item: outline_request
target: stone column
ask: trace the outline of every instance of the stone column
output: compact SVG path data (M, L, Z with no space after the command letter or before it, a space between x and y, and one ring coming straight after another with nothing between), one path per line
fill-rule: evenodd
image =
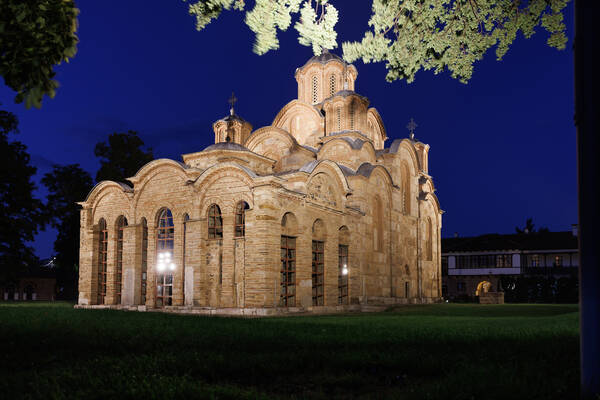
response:
M276 307L279 300L280 250L281 222L278 202L273 199L273 187L269 185L254 187L254 209L246 212L246 298L245 303L247 307Z
M312 307L312 225L313 221L311 219L310 214L305 212L304 214L295 214L298 219L298 230L296 238L296 306L301 307Z
M99 235L98 226L87 226L87 218L90 210L82 209L81 212L79 264L79 293L78 304L85 305L96 304L97 300L97 263L98 259L97 254Z
M244 279L245 275L245 259L246 255L245 246L245 237L234 238L234 268L235 272L234 277L235 299L235 303L237 307L245 308L245 283Z
M173 260L175 264L175 271L173 271L173 285L172 304L175 306L182 306L184 302L184 294L183 290L184 280L184 258L183 260L184 252L184 225L183 221L174 223L174 237Z
M116 304L116 287L115 283L116 271L116 259L117 233L114 221L107 221L108 238L107 249L107 282L105 304L110 305Z
M330 224L327 227L327 234L325 238L324 249L324 296L325 294L324 305L329 306L336 306L338 303L338 273L339 251L338 247L339 239L337 229L338 224Z
M199 298L198 299L199 291L195 289L199 287L199 273L202 259L201 258L201 233L202 223L198 220L188 220L186 224L185 260L184 277L184 305L191 306L198 304Z
M148 226L148 242L147 265L147 281L146 302L146 306L151 307L155 307L156 297L156 226Z
M222 257L222 266L222 280L220 298L220 307L233 307L237 306L235 296L235 277L234 248L234 214L227 214L222 215L223 225Z
M132 225L124 227L123 234L123 257L122 286L121 290L122 304L129 306L139 304L140 300L141 286L141 256L142 251L141 247L142 243L142 224Z

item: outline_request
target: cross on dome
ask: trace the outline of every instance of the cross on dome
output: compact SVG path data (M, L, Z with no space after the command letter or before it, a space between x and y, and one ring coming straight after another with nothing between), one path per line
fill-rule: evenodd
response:
M411 116L410 122L407 124L406 128L409 130L410 134L410 139L413 140L414 140L414 129L418 126L415 122L413 118Z
M234 106L238 99L235 96L233 91L232 94L229 100L228 101L231 106L230 109L230 115L234 115Z

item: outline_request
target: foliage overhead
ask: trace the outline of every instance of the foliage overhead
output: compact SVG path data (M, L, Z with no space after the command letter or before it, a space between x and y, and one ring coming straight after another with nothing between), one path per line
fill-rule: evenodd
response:
M96 144L94 152L96 156L100 158L101 166L96 175L96 182L107 180L123 182L128 178L134 176L137 171L144 165L154 159L152 149L143 150L144 142L135 131L130 130L125 133L114 133L109 135L107 142L100 142Z
M77 164L63 166L55 165L52 171L45 174L41 181L48 190L46 210L50 224L58 231L57 237L54 243L54 249L56 256L55 264L57 268L57 284L64 288L63 297L70 299L74 298L77 279L80 237L80 210L76 203L85 199L93 185L92 177Z
M24 101L27 108L34 106L40 109L43 96L54 97L59 83L53 79L55 75L54 66L68 60L76 55L78 39L76 34L78 10L72 0L1 0L0 5L0 73L6 85L16 92L15 102L20 104Z
M488 49L496 46L496 56L499 61L507 52L519 32L526 38L530 38L539 25L549 33L548 46L563 50L567 42L563 12L568 0L372 0L372 14L368 22L369 28L359 42L344 42L342 46L344 59L350 63L360 58L365 62L385 62L388 71L387 80L406 79L410 84L419 70L432 70L437 74L447 69L453 77L465 83L472 77L474 61L481 60ZM314 54L319 55L325 49L337 48L335 25L338 19L338 10L332 5L333 0L255 0L255 7L246 13L246 23L256 36L254 51L259 55L278 48L277 29L284 31L290 26L293 14L300 13L299 21L294 25L299 34L299 42L303 45L312 47ZM197 18L197 30L202 30L224 10L245 10L245 0L190 0L189 13Z
M17 133L18 121L14 114L0 110L0 281L13 277L26 267L36 264L38 261L31 247L26 243L32 241L39 228L44 226L43 203L32 195L35 188L31 178L36 172L36 168L30 165L30 157L26 150L26 146L17 141L9 141L8 134Z

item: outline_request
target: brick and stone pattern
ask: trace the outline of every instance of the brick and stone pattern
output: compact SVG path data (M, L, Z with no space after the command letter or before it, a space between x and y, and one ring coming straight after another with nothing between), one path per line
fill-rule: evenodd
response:
M441 298L440 235L442 214L427 167L429 146L413 139L396 139L386 148L387 134L380 115L367 99L354 92L358 72L335 55L327 53L312 59L296 71L299 97L284 106L271 125L251 131L252 126L234 112L214 124L215 143L204 150L185 154L182 162L166 159L153 160L129 179L130 183L100 182L81 204L79 305L149 310L156 307L158 285L157 240L158 217L162 210L169 209L173 215L172 282L172 310L249 310L239 315L271 315L257 310L281 310L281 235L296 237L296 304L290 311L336 312L386 304L435 302ZM324 241L324 306L312 307L312 240ZM98 304L98 273L101 218L106 222L108 233L108 283L104 304ZM338 306L339 247L340 243L348 245L348 306ZM121 215L128 220L124 230L122 294L118 305L116 273L117 220ZM243 201L249 205L245 213L245 236L235 237L236 206ZM222 233L213 238L209 232L211 205L219 206ZM147 295L144 303L141 295L143 254L147 254ZM147 248L142 240L144 225L148 231Z

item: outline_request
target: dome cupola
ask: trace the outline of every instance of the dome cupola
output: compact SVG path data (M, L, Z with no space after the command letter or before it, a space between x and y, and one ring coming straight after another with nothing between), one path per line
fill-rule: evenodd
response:
M237 99L233 93L229 100L230 106L230 114L214 123L213 128L215 136L215 143L226 142L230 142L240 144L240 145L244 143L252 131L252 125L241 117L235 114L234 105Z
M309 104L317 104L330 97L341 90L354 90L355 83L358 73L354 66L346 63L343 59L325 49L321 55L312 57L301 67L297 69L295 75L298 85L298 99Z

